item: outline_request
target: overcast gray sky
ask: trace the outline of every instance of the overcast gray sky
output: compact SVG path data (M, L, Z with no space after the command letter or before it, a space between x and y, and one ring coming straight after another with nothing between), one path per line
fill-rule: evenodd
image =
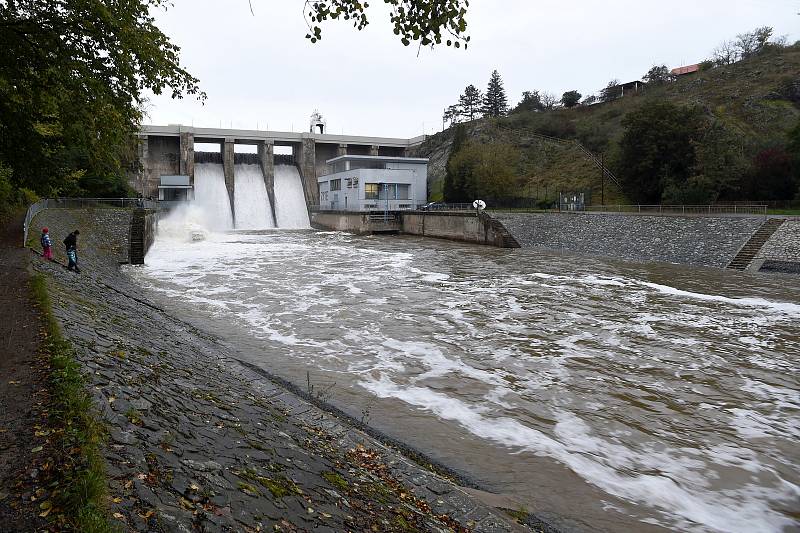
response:
M358 33L345 22L330 22L323 26L323 40L313 45L304 38L307 29L302 10L303 0L252 0L254 16L245 0L174 0L174 7L156 15L158 25L181 49L182 61L209 96L204 106L191 99L174 100L164 95L151 97L148 123L238 128L307 131L310 113L317 107L327 119L331 133L408 137L441 130L441 113L471 82L484 91L491 71L496 68L503 78L510 103L517 103L523 90L541 89L558 95L573 88L586 95L597 91L613 78L626 81L640 78L654 63L673 67L706 59L718 43L761 25L769 25L792 42L800 39L800 0L471 0L468 16L471 43L467 51L438 47L432 50L404 47L394 35L382 1L374 0L369 10L371 25Z

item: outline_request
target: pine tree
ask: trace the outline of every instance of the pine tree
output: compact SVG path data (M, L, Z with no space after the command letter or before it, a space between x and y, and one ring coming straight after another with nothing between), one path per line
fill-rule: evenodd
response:
M488 85L486 93L483 99L483 110L484 116L497 117L506 115L508 110L508 104L502 80L497 70L493 70Z
M459 99L459 106L464 117L471 121L477 117L481 110L482 100L481 91L471 84L466 87L464 92Z

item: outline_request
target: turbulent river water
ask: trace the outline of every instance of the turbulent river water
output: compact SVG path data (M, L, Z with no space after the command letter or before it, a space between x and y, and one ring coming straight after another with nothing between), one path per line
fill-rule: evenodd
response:
M505 250L409 237L360 237L336 232L272 231L214 234L200 243L159 238L147 257L147 265L126 270L167 307L225 337L249 361L305 387L307 372L316 390L324 390L332 403L472 478L490 491L508 495L521 507L550 519L565 529L625 531L672 529L699 531L780 531L800 528L800 384L800 282L797 278L760 276L666 265L634 264L522 250Z

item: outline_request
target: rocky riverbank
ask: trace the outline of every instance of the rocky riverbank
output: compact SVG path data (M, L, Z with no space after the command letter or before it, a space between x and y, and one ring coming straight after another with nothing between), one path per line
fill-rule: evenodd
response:
M314 530L319 531L515 531L523 527L494 509L476 501L452 481L424 469L402 455L238 362L234 348L212 334L196 329L149 302L146 295L117 271L127 236L123 230L131 214L122 210L99 210L103 223L97 225L98 213L49 209L36 217L33 227L48 226L58 242L60 234L81 228L81 275L68 272L60 265L35 259L35 268L48 276L53 310L88 376L95 403L109 431L106 453L111 513L124 529L140 531Z

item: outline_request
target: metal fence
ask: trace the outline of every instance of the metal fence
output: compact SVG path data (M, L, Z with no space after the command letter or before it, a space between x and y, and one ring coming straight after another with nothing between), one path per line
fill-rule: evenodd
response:
M442 212L474 212L475 210L471 203L457 203L449 204L437 202L422 204L410 204L411 207L399 209L388 209L388 211L411 211L416 210ZM311 212L326 211L342 211L345 209L337 209L333 208L329 205L313 205L309 206ZM387 210L378 208L364 209L363 212L382 212ZM386 200L376 200L377 206Z
M56 208L71 209L96 208L133 208L138 207L152 209L158 209L158 201L139 198L51 198L40 200L30 206L27 211L23 229L23 246L27 245L30 224L36 214L45 209L52 209Z
M630 204L632 205L615 205L585 206L584 211L589 212L626 213L658 214L714 215L755 215L766 216L767 212L767 206L762 205L654 205Z

